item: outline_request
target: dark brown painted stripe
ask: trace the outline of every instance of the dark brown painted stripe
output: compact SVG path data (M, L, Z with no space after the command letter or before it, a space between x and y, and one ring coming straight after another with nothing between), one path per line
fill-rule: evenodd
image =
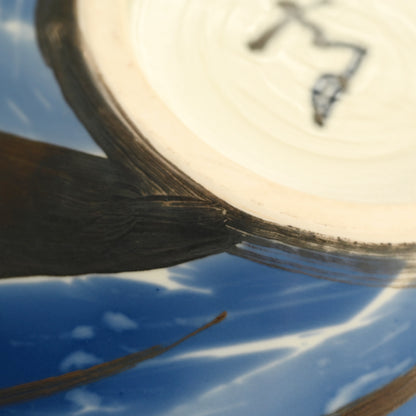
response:
M396 378L391 382L379 389L353 402L326 416L386 416L403 405L414 397L416 393L416 365L406 373Z
M75 275L91 273L109 273L132 270L143 270L165 267L224 251L237 241L225 226L222 207L189 195L168 195L148 194L138 181L110 160L47 144L26 140L4 133L0 133L0 278L37 275Z
M157 357L177 347L184 342L226 319L227 313L223 312L214 319L196 330L167 346L155 346L145 350L136 352L117 359L113 360L82 370L73 371L62 375L43 379L0 390L0 406L15 404L48 396L71 389L95 382L101 379L115 375L130 369L143 362Z

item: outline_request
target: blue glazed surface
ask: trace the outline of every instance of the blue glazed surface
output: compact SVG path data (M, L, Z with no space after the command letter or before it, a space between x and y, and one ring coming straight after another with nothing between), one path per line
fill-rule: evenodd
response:
M86 276L70 278L37 278L11 279L0 284L0 387L6 387L83 368L158 344L167 345L212 319L225 309L228 313L227 320L163 355L129 371L93 384L47 398L3 408L0 413L6 415L138 415L259 415L291 414L295 416L324 414L383 385L412 367L416 361L412 333L416 318L413 290L380 289L325 281L275 269L226 254L222 254L168 269L108 276ZM0 2L0 81L2 96L0 103L0 129L25 137L50 142L96 154L102 154L66 104L50 71L43 62L37 47L33 23L34 0ZM416 412L415 402L411 401L392 414L399 416L410 416Z
M32 281L28 279L3 284L0 288L0 312L3 342L1 348L3 360L1 383L4 387L82 368L158 344L167 344L211 319L220 311L228 310L228 319L165 355L143 364L130 371L85 387L44 399L5 408L6 414L53 414L56 410L69 415L82 413L101 414L105 409L120 415L133 415L140 410L149 415L194 414L270 414L289 411L299 415L322 414L335 405L370 391L411 367L414 361L411 338L412 317L409 313L413 291L390 291L322 281L279 271L224 254L169 269L112 276L100 276Z

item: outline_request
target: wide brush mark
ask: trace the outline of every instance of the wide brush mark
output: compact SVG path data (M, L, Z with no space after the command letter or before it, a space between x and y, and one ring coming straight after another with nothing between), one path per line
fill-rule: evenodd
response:
M352 402L345 406L326 416L385 416L389 414L400 407L415 396L416 392L416 365L406 373L396 378L392 381L381 388Z
M415 285L414 275L403 271L408 266L413 271L414 263L385 253L369 255L325 248L325 240L315 239L315 247L301 247L302 235L286 235L283 230L276 237L276 228L268 228L266 223L242 214L218 200L187 194L161 194L150 189L151 185L143 178L139 178L111 160L56 146L24 139L0 131L0 278L40 275L58 276L145 270L170 266L214 254L225 252L276 268L323 279L375 286L411 287ZM258 236L266 232L266 238Z
M151 194L137 177L133 178L129 173L110 160L47 144L22 139L0 132L0 278L36 275L73 275L102 272L108 273L131 270L143 270L168 266L224 251L236 242L235 238L225 227L223 208L191 195L161 195L156 192Z
M221 207L226 229L233 235L232 240L240 241L253 238L277 241L296 247L309 249L318 253L333 252L367 256L371 255L387 257L398 256L406 260L416 249L416 244L367 244L325 236L288 226L283 226L265 221L236 209L218 198L186 175L156 151L150 142L126 115L108 89L94 74L94 63L90 61L83 48L83 40L76 19L76 0L38 0L36 12L36 22L38 42L46 63L51 67L66 99L71 108L112 163L131 175L131 179L147 195L191 197L202 201L206 206Z
M227 317L227 312L222 312L213 320L171 344L167 346L154 346L145 350L136 352L117 359L82 370L78 370L61 375L23 384L16 386L0 390L0 406L10 405L40 398L85 385L117 374L132 368L141 363L148 360L159 356L175 348L184 342L211 327L223 321Z

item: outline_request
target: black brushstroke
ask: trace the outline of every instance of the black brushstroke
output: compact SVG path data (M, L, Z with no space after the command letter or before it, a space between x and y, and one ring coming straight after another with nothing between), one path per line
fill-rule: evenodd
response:
M141 182L110 160L47 144L26 140L0 132L0 278L17 276L46 275L74 275L101 272L105 273L166 267L226 250L237 241L225 226L225 220L222 207L190 195L148 195Z
M329 254L342 263L345 255L357 279L349 279L354 283L389 285L387 279L368 279L369 274L378 271L381 265L394 265L388 271L404 269L415 270L414 256L415 244L360 244L346 240L336 239L288 226L280 226L255 217L236 209L213 195L188 177L160 155L121 110L105 86L98 86L82 52L82 42L74 16L75 0L39 0L37 7L37 30L39 43L46 61L50 64L69 104L107 155L106 159L59 147L25 140L6 134L0 134L0 278L39 275L75 275L91 273L107 273L165 267L225 251L274 267L290 270L300 269L308 276L328 278L326 259ZM274 255L253 255L235 246L244 241L255 245L282 244L293 251L301 250L316 258L315 267L294 266ZM414 285L413 277L395 280L393 284L401 287ZM346 281L345 276L334 275L335 280Z
M416 393L416 365L406 373L394 379L389 383L382 387L358 399L325 416L386 416L403 405L414 397Z
M223 321L227 317L227 312L222 312L213 320L187 335L167 346L154 346L145 350L129 354L120 358L90 367L86 369L69 372L61 375L19 385L7 388L0 389L0 406L4 406L41 398L88 384L120 373L130 369L145 361L155 358L177 347L184 342L213 326Z
M236 209L218 198L186 175L156 151L144 135L129 119L102 81L96 78L92 62L87 62L83 48L83 41L75 18L76 0L38 0L36 11L36 21L38 42L45 60L52 70L68 103L94 139L102 148L112 162L136 178L142 192L151 195L194 197L203 201L209 206L222 207L226 228L233 236L232 241L250 240L255 239L277 241L294 247L307 249L315 252L317 256L323 256L327 253L352 254L356 256L396 257L406 262L416 250L416 244L375 244L359 243L349 240L330 237L288 226L283 226L263 220ZM320 0L317 5L327 3ZM205 222L201 216L200 221Z

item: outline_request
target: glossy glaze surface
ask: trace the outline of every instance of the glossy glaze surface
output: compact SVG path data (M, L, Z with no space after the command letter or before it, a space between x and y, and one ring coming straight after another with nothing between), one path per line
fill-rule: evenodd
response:
M224 309L228 312L227 320L168 354L115 377L45 399L2 408L1 413L7 415L111 415L132 416L140 413L148 415L262 415L288 414L296 416L324 414L386 383L416 364L413 331L416 313L413 290L380 289L329 282L271 268L226 254L222 254L168 269L108 276L88 276L69 278L45 278L11 279L0 283L0 388L86 367L118 357L135 350L170 342L201 325ZM0 43L3 57L0 61L2 94L0 128L27 137L51 142L96 154L101 152L74 116L62 97L56 82L39 55L33 31L33 2L3 2L1 6ZM395 412L394 416L410 416L415 413L416 403L412 401ZM391 273L391 279L399 274L401 266L399 262ZM285 261L285 253L279 252L277 260ZM291 261L302 263L303 258L294 256Z

